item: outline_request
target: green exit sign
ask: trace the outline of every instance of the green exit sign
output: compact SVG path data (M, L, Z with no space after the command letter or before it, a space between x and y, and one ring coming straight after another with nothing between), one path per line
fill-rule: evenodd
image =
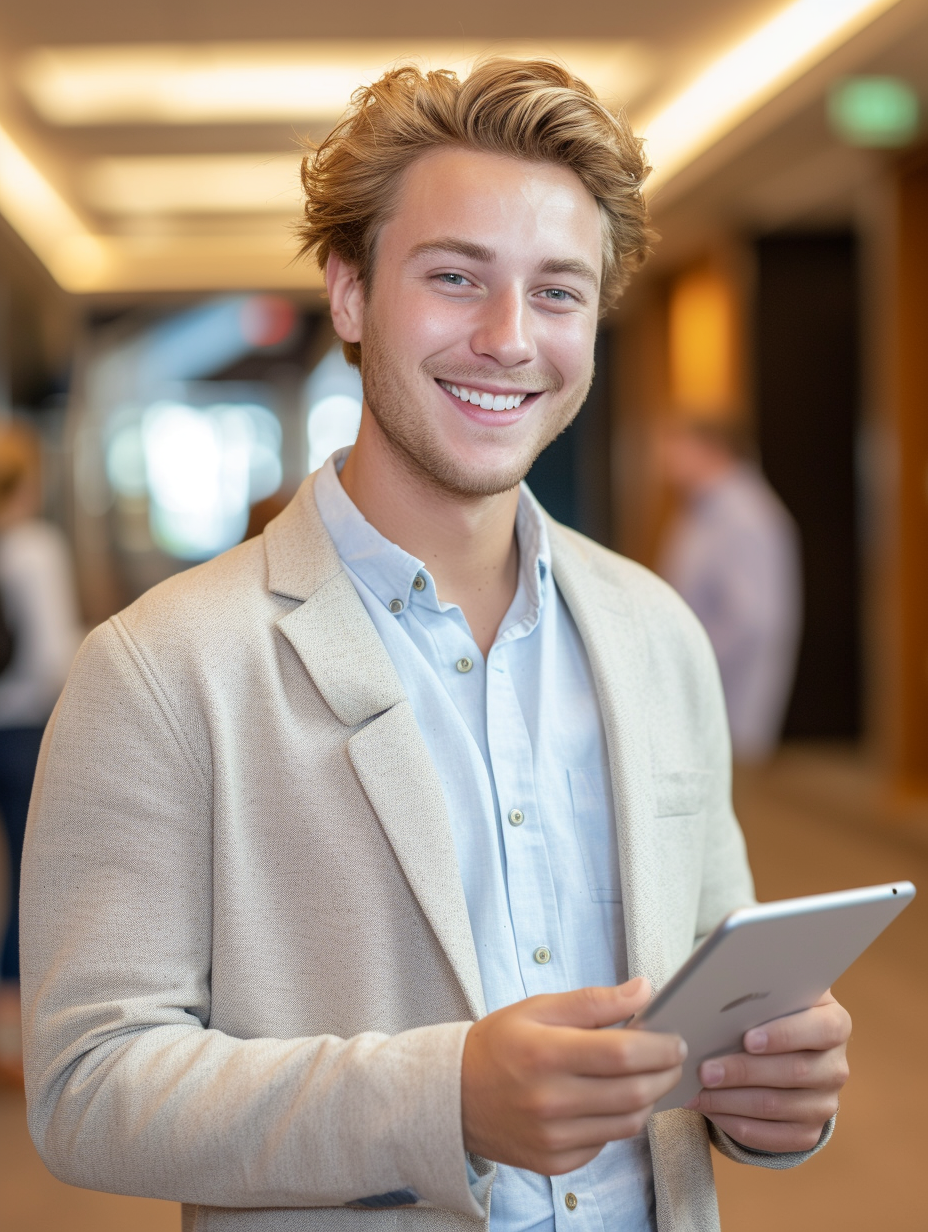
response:
M833 130L848 144L869 148L898 148L906 146L917 136L919 128L919 100L913 89L904 80L889 76L861 76L842 79L832 87L827 100L827 115Z

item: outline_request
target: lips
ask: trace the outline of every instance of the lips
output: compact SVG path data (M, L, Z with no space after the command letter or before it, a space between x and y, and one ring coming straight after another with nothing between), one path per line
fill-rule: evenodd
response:
M524 418L540 394L536 392L510 391L506 393L460 385L437 378L436 382L451 404L473 422L485 427L500 428L515 424ZM498 401L502 401L502 409L495 409Z
M513 392L504 393L466 386L439 379L438 383L447 391L464 403L468 403L474 406L479 406L482 410L498 412L518 408L528 395L523 392Z

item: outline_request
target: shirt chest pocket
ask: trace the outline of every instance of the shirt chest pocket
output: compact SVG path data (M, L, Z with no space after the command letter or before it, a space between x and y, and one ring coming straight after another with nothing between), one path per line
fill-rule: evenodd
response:
M582 860L587 887L593 902L622 902L617 835L609 780L601 767L568 770L568 776L572 806L574 829Z
M654 777L655 809L655 816L662 817L688 816L697 814L704 809L709 786L709 772L699 770L677 770L656 773Z

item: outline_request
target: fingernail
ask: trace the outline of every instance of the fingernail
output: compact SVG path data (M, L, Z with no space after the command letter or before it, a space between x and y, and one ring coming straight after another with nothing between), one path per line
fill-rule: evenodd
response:
M752 1052L763 1052L766 1048L768 1044L768 1036L766 1032L757 1028L748 1032L744 1039L744 1045L747 1051Z
M704 1087L713 1087L718 1085L723 1080L725 1071L723 1065L715 1061L707 1061L702 1066L700 1072L700 1079Z
M623 990L626 995L634 995L639 991L641 986L643 977L639 976L628 982L623 986Z
M685 1060L688 1054L688 1047L686 1041L680 1038L678 1045L679 1059L681 1062Z
M683 1105L684 1109L693 1110L697 1108L699 1104L699 1096L697 1095L685 1104Z

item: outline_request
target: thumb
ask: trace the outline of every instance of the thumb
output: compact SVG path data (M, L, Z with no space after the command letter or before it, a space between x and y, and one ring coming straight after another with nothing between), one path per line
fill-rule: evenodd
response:
M649 981L642 976L617 986L590 986L564 993L537 998L536 1019L547 1024L591 1029L612 1026L627 1020L650 1000L651 988Z

